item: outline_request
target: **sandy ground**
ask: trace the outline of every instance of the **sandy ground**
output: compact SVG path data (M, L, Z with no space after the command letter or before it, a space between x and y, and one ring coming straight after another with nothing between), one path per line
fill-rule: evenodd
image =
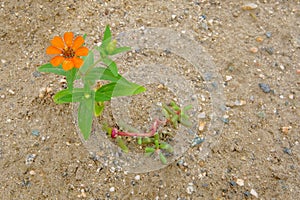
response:
M0 2L0 52L1 63L0 100L1 104L0 145L0 199L181 199L297 199L300 195L300 147L299 140L300 124L299 99L300 73L300 1L271 0L239 1L196 0L192 1L175 0L171 1L141 1L133 0L111 1L98 0L78 1L73 0L63 1L53 0L45 1L31 0L21 1L14 0ZM68 105L55 105L51 98L39 98L40 88L49 87L55 92L60 89L59 80L63 77L58 77L51 74L40 74L36 72L38 66L49 61L49 57L45 55L45 49L53 36L62 34L67 31L72 31L78 34L89 34L85 45L92 46L101 41L101 36L106 24L110 24L115 35L128 30L144 27L164 27L186 34L197 42L213 57L218 73L222 76L224 83L223 89L226 100L228 122L224 120L224 126L220 136L210 155L204 160L198 159L201 145L191 148L177 161L160 170L137 174L124 173L93 159L77 135L74 124L72 107ZM257 7L252 10L242 9L246 3L255 3ZM263 88L259 87L261 83L268 85ZM35 129L40 134L35 136Z

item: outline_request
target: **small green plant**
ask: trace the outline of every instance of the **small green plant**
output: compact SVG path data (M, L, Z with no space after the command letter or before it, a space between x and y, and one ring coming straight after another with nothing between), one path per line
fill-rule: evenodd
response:
M88 139L90 135L94 116L100 116L104 108L104 101L110 101L112 97L135 95L145 91L144 87L134 83L130 82L120 75L116 64L111 58L111 56L130 50L130 47L117 47L117 41L112 38L110 27L107 26L104 33L101 46L96 46L91 50L83 46L86 35L84 36L77 36L75 39L73 32L66 32L63 37L55 36L51 41L51 45L47 48L46 53L50 55L55 55L50 61L50 62L39 67L37 71L44 72L49 72L66 77L67 84L67 88L56 93L53 98L55 102L59 104L75 102L79 103L78 114L78 125L85 139ZM74 82L79 79L83 86L81 87L75 87ZM94 52L98 52L100 56L99 60L94 60L95 58ZM97 84L98 80L105 81L106 84Z
M178 128L179 124L189 127L192 125L186 112L193 107L189 106L191 105L185 107L181 109L176 103L172 101L169 105L162 105L162 111L166 120L155 119L153 123L149 132L144 133L132 132L126 132L114 127L115 128L108 127L105 123L103 126L103 130L107 132L107 133L111 138L116 139L117 144L125 153L129 152L129 148L127 147L126 142L121 138L126 137L135 137L138 145L144 146L145 156L153 156L158 155L159 158L162 164L166 164L167 160L164 154L173 154L173 147L167 142L162 139L167 135L171 137L175 136L171 133L162 132L159 128L161 126L166 127L170 126L176 129ZM135 129L126 125L122 124L123 128L125 126L130 127L126 129L131 129L135 130Z

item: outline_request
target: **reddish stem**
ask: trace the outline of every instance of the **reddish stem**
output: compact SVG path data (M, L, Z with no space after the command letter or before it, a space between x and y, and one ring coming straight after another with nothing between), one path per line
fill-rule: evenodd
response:
M121 136L138 137L151 137L156 133L158 128L160 124L166 124L166 121L161 121L157 119L156 119L153 124L151 128L151 131L146 133L136 133L124 132L120 131L116 128L113 128L112 131L111 137L114 138L118 136L118 135Z

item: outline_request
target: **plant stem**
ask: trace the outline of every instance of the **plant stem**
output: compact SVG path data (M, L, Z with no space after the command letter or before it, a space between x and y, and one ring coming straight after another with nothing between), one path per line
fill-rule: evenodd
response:
M150 131L146 133L140 133L124 132L120 131L116 128L113 128L112 133L111 137L112 136L114 139L117 136L121 136L138 137L151 137L156 133L159 126L159 125L164 124L162 125L166 124L166 121L161 121L157 119L156 119L153 124L151 128L151 131Z

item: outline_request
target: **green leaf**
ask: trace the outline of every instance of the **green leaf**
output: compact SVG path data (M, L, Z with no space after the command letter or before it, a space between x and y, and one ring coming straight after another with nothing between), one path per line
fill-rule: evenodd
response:
M102 61L104 64L108 66L108 68L114 76L117 76L118 74L118 69L116 63L112 60L108 58L103 58Z
M66 76L66 71L62 69L62 65L58 66L59 67L55 67L50 63L46 63L48 64L45 64L39 67L38 70L40 72L53 73L59 75Z
M125 47L127 46L123 47L119 47L113 50L113 52L109 55L113 55L117 54L131 50L131 47Z
M145 153L154 153L155 151L155 149L151 147L146 147L145 149Z
M124 78L122 77L121 77L116 84L113 91L112 95L113 97L122 96L126 96L135 95L144 92L146 89L144 87L134 83L130 82Z
M95 95L95 99L97 102L102 101L108 101L113 97L122 96L126 96L135 95L145 91L145 88L141 86L134 83L132 83L123 78L120 78L118 82L114 82L104 85L96 91Z
M83 88L75 88L72 90L68 89L62 90L58 92L54 95L53 99L55 103L60 104L74 102L79 102L83 99L85 92Z
M103 102L95 102L95 106L94 113L96 117L100 116L102 113L104 109L104 107L105 107Z
M162 163L163 164L167 164L167 160L163 154L162 153L161 151L159 154L160 159Z
M117 137L116 141L117 141L118 146L126 153L130 152L129 151L129 150L125 143L121 137Z
M78 70L77 68L74 68L66 72L66 79L67 81L68 89L72 90L73 88L73 84L76 77L76 74Z
M83 57L82 57L84 61L83 65L79 68L79 72L81 76L86 76L86 73L88 73L88 70L92 70L93 69L89 69L94 63L94 53L91 51L89 51L88 55Z
M95 93L95 101L100 102L108 101L111 100L112 94L115 87L116 83L110 83L105 85L104 85L98 89Z
M112 128L107 125L109 124L105 123L102 125L102 130L106 132L109 136L111 136L112 130Z
M105 29L104 34L102 41L102 46L104 44L108 44L111 40L111 33L109 25L107 25Z
M91 95L89 98L85 98L85 100L80 102L79 108L78 111L78 121L79 127L83 135L85 140L87 140L89 137L91 133L92 124L94 111L94 99Z

